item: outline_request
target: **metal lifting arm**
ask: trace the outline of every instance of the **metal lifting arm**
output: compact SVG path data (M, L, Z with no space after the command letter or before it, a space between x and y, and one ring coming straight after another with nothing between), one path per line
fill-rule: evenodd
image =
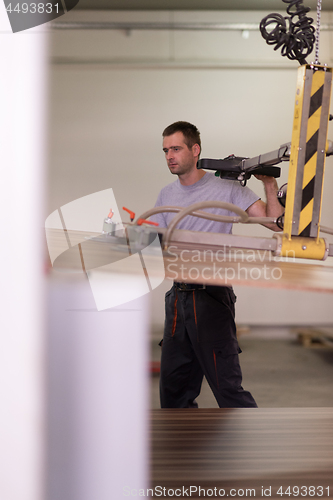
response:
M280 168L275 166L275 165L284 161L289 161L290 153L290 143L280 145L280 148L271 152L251 158L243 157L238 157L231 155L223 159L209 159L205 158L198 161L197 168L200 169L216 170L216 175L222 178L240 181L242 185L245 185L247 180L254 174L258 174L270 176L275 178L280 177Z
M238 180L244 186L249 178L254 174L271 176L276 178L280 176L280 167L274 166L282 162L290 160L291 144L290 142L280 146L279 149L251 158L245 157L238 157L234 155L230 155L223 159L214 159L204 158L198 161L197 169L216 170L215 175L225 179ZM326 156L333 155L333 145L332 141L326 141ZM330 121L333 117L329 114Z

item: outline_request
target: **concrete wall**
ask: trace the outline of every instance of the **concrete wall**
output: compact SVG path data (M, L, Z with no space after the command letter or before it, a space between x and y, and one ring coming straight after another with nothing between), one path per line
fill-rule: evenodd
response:
M165 126L176 120L185 120L195 123L201 131L204 157L223 157L229 154L252 156L272 150L291 139L297 63L288 60L266 45L259 32L223 31L118 31L58 30L51 34L49 207L47 215L60 206L82 196L111 187L114 191L119 207L126 206L139 214L154 205L159 190L174 179L167 169L161 148L161 133ZM237 322L250 324L333 323L332 295L238 287ZM258 23L268 12L77 12L67 13L65 20L180 22L201 22ZM331 193L333 185L333 158L328 158L325 182L322 224L333 227ZM154 324L161 325L163 321L163 293L171 283L165 283L152 293ZM333 64L333 32L321 32L320 59L322 63ZM235 227L234 234L270 235L270 231L261 227ZM263 194L261 183L252 178L248 185L259 195ZM287 182L288 164L284 164L280 185ZM333 13L322 13L322 22L333 22ZM329 136L333 139L333 132L331 124Z

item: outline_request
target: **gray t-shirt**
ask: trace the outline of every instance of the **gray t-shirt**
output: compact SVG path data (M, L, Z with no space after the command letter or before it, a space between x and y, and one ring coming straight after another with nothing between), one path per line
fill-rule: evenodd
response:
M185 207L201 201L211 201L216 200L231 203L245 210L260 198L247 187L241 186L239 182L220 178L211 173L206 172L205 174L199 181L192 185L184 186L180 183L179 178L174 182L164 187L159 194L155 206L180 206ZM186 216L177 226L178 229L184 229L196 231L200 231L220 233L232 233L232 223L226 223L213 221L191 216ZM176 213L162 213L151 216L151 220L158 222L160 227L167 227ZM211 208L204 210L215 214L236 216L234 213L224 209Z

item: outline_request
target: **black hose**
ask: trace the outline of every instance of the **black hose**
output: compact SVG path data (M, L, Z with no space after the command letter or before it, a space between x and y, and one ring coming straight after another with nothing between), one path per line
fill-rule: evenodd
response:
M286 10L290 17L283 17L282 15L275 13L270 14L261 20L260 25L260 31L267 44L271 45L275 45L274 50L281 48L281 52L282 56L286 56L290 59L299 61L300 64L307 64L306 57L312 52L315 41L315 29L312 25L313 19L306 15L311 9L303 5L303 0L281 0L285 3L289 4ZM294 22L296 15L298 20Z

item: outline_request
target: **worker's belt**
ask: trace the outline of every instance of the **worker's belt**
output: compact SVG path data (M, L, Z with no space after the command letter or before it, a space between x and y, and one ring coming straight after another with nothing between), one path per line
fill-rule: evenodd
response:
M174 285L177 290L182 291L191 291L203 289L206 289L206 285L200 284L183 283L179 282L174 282Z

